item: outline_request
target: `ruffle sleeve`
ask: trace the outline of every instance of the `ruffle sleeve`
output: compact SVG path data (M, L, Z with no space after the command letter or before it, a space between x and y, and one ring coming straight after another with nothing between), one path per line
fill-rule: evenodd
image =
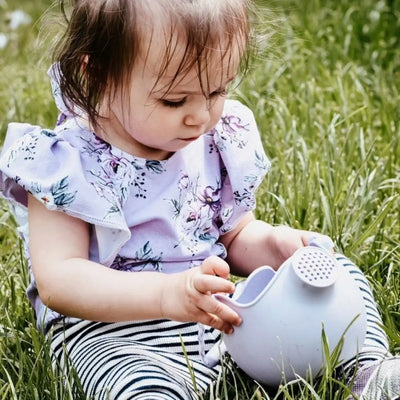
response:
M69 141L63 140L61 133L26 124L13 123L9 125L6 138L0 158L0 191L7 200L23 208L27 208L27 196L29 192L50 210L59 211L81 219L93 225L95 230L99 253L99 262L105 265L111 265L120 248L130 237L130 232L123 217L122 206L116 200L111 208L108 196L100 195L94 185L90 184L84 171L93 170L96 166L87 165L92 161L76 148ZM98 164L98 160L93 160L93 164ZM86 198L92 199L89 203Z
M270 167L270 162L265 153L255 119L251 110L237 101L230 100L225 108L222 118L212 132L214 140L214 144L218 150L223 164L222 176L223 178L221 192L220 233L225 233L233 229L244 215L256 207L256 191Z

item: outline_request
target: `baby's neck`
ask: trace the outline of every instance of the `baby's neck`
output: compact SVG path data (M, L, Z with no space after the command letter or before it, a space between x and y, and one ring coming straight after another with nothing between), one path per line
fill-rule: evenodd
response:
M95 128L86 117L77 117L78 124L93 132L99 138L112 146L122 150L122 151L138 158L161 161L170 158L173 154L172 152L162 151L158 149L154 149L136 141L123 127L116 118L109 117L111 118L102 118Z

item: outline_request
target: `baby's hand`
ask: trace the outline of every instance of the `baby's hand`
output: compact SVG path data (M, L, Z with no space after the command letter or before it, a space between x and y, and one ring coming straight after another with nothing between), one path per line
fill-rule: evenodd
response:
M276 265L280 265L288 258L293 255L295 251L302 247L310 244L310 241L314 240L315 241L318 237L322 240L326 239L326 243L331 240L326 236L310 231L300 230L292 228L285 226L273 226L274 249L275 248L274 252L276 259ZM331 250L333 253L333 247Z
M161 299L161 305L162 315L167 318L180 321L193 321L202 323L213 327L226 333L231 333L234 326L240 325L241 320L237 313L227 306L215 299L212 295L214 293L233 293L235 288L233 283L228 280L229 274L229 266L225 261L218 257L213 256L206 259L201 266L193 268L182 273L170 275L169 282L164 289L164 293Z

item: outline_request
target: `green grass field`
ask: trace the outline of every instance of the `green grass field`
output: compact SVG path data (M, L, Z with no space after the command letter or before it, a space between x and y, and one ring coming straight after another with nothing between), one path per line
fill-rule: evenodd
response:
M266 150L273 163L271 171L258 194L257 216L274 224L287 224L295 227L320 231L333 237L338 249L357 263L369 278L389 337L392 352L400 352L400 35L400 0L366 0L359 2L348 0L259 0L260 4L273 9L273 17L266 15L264 24L271 24L276 32L271 39L271 48L258 57L242 84L233 94L253 109L261 131ZM24 293L29 278L20 243L15 232L15 223L9 214L5 203L0 203L0 399L59 400L84 398L72 376L61 377L53 374L48 353L48 345L36 330L34 317ZM0 138L2 142L9 121L19 121L53 127L56 115L46 74L50 59L47 53L57 26L42 23L41 15L52 3L48 0L0 0ZM334 384L329 368L320 381L300 381L282 386L277 393L267 391L231 368L225 368L223 375L207 398L231 400L270 399L346 399L347 388ZM31 22L12 30L14 10L23 10L30 18Z

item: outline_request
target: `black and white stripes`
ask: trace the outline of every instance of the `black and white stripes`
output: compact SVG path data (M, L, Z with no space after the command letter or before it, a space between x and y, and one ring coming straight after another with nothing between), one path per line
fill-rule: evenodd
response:
M219 332L209 328L200 327L195 323L181 323L164 320L157 321L144 321L137 323L117 323L111 324L82 321L69 327L64 327L60 324L54 328L52 343L55 363L62 367L69 364L73 365L89 398L102 400L109 399L163 399L197 399L200 392L205 392L218 373L218 368L210 369L201 362L201 346L199 346L199 333L204 336L204 344L206 351L219 340ZM186 352L187 358L184 353L182 343ZM68 363L65 357L69 358Z
M382 327L383 323L380 315L377 309L370 286L365 276L356 265L343 255L336 255L337 261L347 268L349 272L353 277L362 293L362 295L366 309L367 319L367 328L366 337L362 348L357 357L344 363L343 367L345 372L350 375L349 378L351 378L351 374L362 366L379 361L381 361L390 356L388 339L385 332Z

